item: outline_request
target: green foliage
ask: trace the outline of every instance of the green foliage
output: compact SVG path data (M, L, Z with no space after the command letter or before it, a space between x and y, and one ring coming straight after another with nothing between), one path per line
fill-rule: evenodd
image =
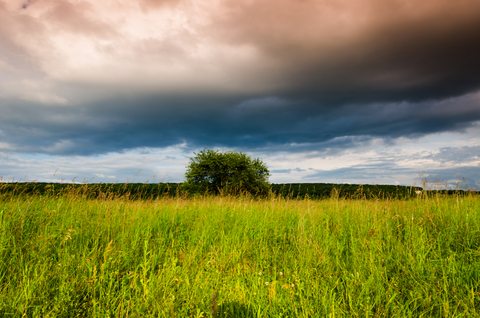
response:
M266 199L226 196L169 197L148 201L102 197L92 200L75 193L48 194L44 196L17 194L3 198L0 205L0 317L337 317L480 317L480 196L469 194L453 196L427 192L410 200L351 200L336 196L322 200L298 200L287 197L271 196Z
M232 192L230 191L238 192L245 191L254 194L264 194L268 192L269 188L268 176L270 176L269 171L265 164L259 158L251 159L247 154L232 151L226 152L215 151L206 148L198 153L194 153L195 157L191 158L190 162L185 175L186 179L185 186L190 189L196 192L208 191L217 193L223 191Z
M356 199L404 199L417 197L416 191L423 189L420 187L416 187L393 185L370 185L348 184L314 183L291 183L287 184L271 184L271 192L284 197L298 198L303 199L307 197L311 199L326 199L335 196L343 198ZM465 192L460 190L458 191L442 191L442 194L457 194Z
M18 195L38 196L53 195L57 196L70 195L80 196L91 199L102 198L122 198L146 200L167 197L184 197L189 195L187 186L182 183L95 183L87 184L55 183L45 183L36 182L32 183L6 183L0 184L0 201L6 198ZM415 191L423 189L419 187L392 185L370 185L315 183L294 183L276 184L272 183L268 191L278 196L300 199L327 199L333 196L348 199L414 199L418 197ZM431 195L437 194L453 196L469 194L474 195L480 195L479 191L460 190L424 190L423 193Z

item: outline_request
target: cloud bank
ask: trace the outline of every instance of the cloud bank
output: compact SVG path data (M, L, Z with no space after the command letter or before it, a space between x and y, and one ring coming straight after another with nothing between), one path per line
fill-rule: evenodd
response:
M382 139L383 145L394 144L402 138L419 138L433 134L465 132L480 121L480 2L473 0L384 1L380 0L347 1L279 0L216 1L188 0L95 1L89 0L0 0L0 152L7 154L42 154L54 156L86 156L128 152L135 149L186 145L183 149L223 147L262 153L319 153L358 148Z

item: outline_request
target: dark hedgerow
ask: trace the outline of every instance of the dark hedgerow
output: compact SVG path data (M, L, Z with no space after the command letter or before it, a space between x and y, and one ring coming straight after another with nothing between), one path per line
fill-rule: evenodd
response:
M224 152L216 151L206 148L198 153L194 153L195 157L191 158L185 176L185 186L193 192L210 192L217 193L224 191L247 192L253 194L265 194L269 191L270 187L268 180L270 174L266 165L258 158L252 159L244 153L232 151Z

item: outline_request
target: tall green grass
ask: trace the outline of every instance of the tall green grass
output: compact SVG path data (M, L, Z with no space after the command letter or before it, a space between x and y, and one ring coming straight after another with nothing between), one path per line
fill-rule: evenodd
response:
M336 197L319 201L274 197L260 200L248 197L208 196L163 198L155 200L130 200L124 197L106 197L93 200L74 193L59 196L19 195L0 196L0 317L394 317L480 317L480 197L472 195L444 196L438 193L430 196L424 194L410 200L353 200Z

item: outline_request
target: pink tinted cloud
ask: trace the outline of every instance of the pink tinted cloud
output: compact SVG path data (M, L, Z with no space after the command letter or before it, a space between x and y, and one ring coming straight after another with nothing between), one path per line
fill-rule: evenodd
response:
M56 0L50 0L50 9L41 16L41 19L50 24L52 28L68 32L85 35L86 36L95 36L104 38L117 36L117 33L115 27L105 22L104 17L96 12L94 5L91 3L85 2L73 3L68 1Z
M160 9L168 6L169 7L174 7L182 3L188 2L189 1L181 0L140 0L139 3L141 8L146 11L154 9Z
M101 84L150 86L155 89L173 84L178 89L194 90L206 85L208 90L242 90L248 87L249 92L307 94L335 94L346 95L375 88L383 93L392 95L391 91L410 90L421 99L429 95L413 92L428 86L430 90L448 85L448 81L454 78L471 81L455 90L452 95L462 94L478 84L473 78L479 69L478 61L480 30L480 2L475 0L449 1L445 0L405 1L289 0L208 1L194 0L144 0L137 2L127 2L116 0L94 1L37 0L29 2L11 0L0 2L0 19L6 23L0 31L0 42L12 52L21 52L27 61L35 61L41 70L58 81L89 82Z

